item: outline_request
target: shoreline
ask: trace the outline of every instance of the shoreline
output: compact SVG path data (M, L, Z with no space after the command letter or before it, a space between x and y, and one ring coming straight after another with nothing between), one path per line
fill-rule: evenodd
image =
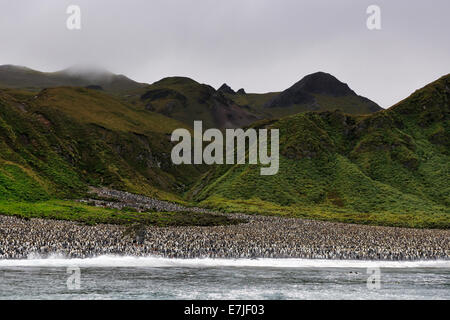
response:
M238 267L263 268L376 268L389 268L393 269L404 268L417 268L450 269L450 259L446 260L399 260L395 261L389 260L355 260L321 259L283 258L258 258L254 259L234 258L167 258L159 256L133 256L105 255L86 258L68 258L58 255L51 255L47 257L43 257L32 255L25 259L4 259L0 260L0 268L17 267L67 267L100 268L104 267L133 268L176 268L180 267L193 268Z
M27 219L0 215L0 259L25 259L31 255L45 256L62 255L69 259L76 258L89 258L107 255L191 259L202 258L225 259L255 259L259 258L286 259L366 260L377 261L411 261L450 260L450 230L434 229L419 229L351 224L344 223L260 215L247 215L240 213L227 214L196 207L186 207L178 204L106 188L91 188L91 192L97 195L97 199L78 200L82 202L89 202L100 207L119 209L131 207L140 212L158 211L190 211L200 213L221 215L245 220L245 223L210 226L168 226L164 227L137 225L102 224L88 225L73 221L35 218Z
M244 216L250 221L242 224L223 226L201 227L145 227L145 234L140 241L127 234L127 226L102 224L90 226L71 221L36 219L27 220L9 216L0 216L0 259L25 259L34 254L43 257L58 254L70 259L75 258L89 258L108 255L143 257L153 257L190 259L201 258L226 259L256 259L261 258L284 259L304 259L394 261L415 261L450 260L450 230L422 229L358 225L300 219L263 216Z

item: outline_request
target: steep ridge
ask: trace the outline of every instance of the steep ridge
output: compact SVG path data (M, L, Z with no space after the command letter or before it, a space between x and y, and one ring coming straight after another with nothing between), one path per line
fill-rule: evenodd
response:
M227 96L238 104L249 107L252 111L264 118L278 118L303 112L314 111L329 111L340 110L345 113L358 115L359 114L368 114L383 110L380 106L374 102L364 97L358 95L347 85L328 73L318 72L306 76L296 83L287 89L281 92L274 92L262 94L247 93L241 94L227 94Z
M247 93L241 88L237 93L225 83L217 90L208 85L200 84L194 80L183 77L174 77L162 79L141 91L141 101L134 100L135 104L144 103L148 110L155 111L191 125L194 120L203 120L206 127L228 128L245 127L258 120L276 118L301 112L314 111L334 110L339 109L346 113L355 114L367 114L382 110L377 104L364 97L359 96L345 84L328 74L320 72L305 77L288 89L280 93L255 94Z
M246 126L262 117L250 112L248 108L238 105L223 93L230 91L223 88L217 91L211 86L199 83L192 79L181 77L173 77L163 79L148 86L140 97L140 102L144 104L147 110L158 112L192 126L194 120L202 120L205 128L234 128Z

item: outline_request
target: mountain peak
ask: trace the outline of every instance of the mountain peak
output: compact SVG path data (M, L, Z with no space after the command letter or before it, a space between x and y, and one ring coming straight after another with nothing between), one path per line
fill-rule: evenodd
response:
M316 72L308 75L303 78L298 82L291 87L297 90L301 90L305 91L309 93L330 95L335 97L342 96L353 95L357 94L352 90L351 90L347 84L340 81L335 77L329 73L321 72Z
M225 83L217 90L220 92L228 94L235 94L236 92L229 86Z
M293 85L276 96L265 104L266 107L288 107L298 105L310 106L313 110L317 110L320 108L318 105L319 96L335 98L350 97L358 103L364 104L371 103L371 111L376 111L382 109L373 102L365 98L358 96L347 84L342 82L332 75L324 72L318 72L307 75Z

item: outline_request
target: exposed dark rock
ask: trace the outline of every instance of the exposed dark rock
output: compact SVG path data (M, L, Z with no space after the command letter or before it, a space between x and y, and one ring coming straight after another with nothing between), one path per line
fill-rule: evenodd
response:
M153 104L149 102L145 105L145 109L149 111L155 111L155 109L153 105L151 105Z
M144 244L147 231L145 225L141 224L134 224L130 226L125 230L124 235L128 235L129 236L133 239L133 243L139 244L140 245Z
M23 112L27 112L27 110L25 104L20 103L16 103L18 104L15 104L15 107Z
M98 90L102 91L104 90L102 86L98 85L87 85L89 86L85 86L85 88L93 90Z
M201 89L199 93L199 97L200 96L196 101L202 104L207 103L210 98L215 94L216 94L216 90L211 86L203 84L202 86L201 84Z
M162 111L162 114L169 116L173 111L177 104L175 101L171 101L167 102Z
M246 94L245 90L242 88L238 90L237 93L238 94Z
M228 94L235 94L236 92L230 87L225 83L217 90L220 92L222 92Z
M225 105L229 105L233 104L233 101L225 96L221 91L217 91L216 93L211 96L213 97L211 97L216 105L219 104Z
M343 83L333 76L327 73L322 72L318 72L307 76L306 76L298 82L275 97L264 105L269 108L274 107L288 107L294 105L310 105L314 106L316 102L314 96L314 94L324 95L333 97L352 96L357 96L355 92L349 88L347 84ZM374 104L370 107L371 111L377 111L381 109L377 104L373 103ZM363 102L369 102L368 98L360 97Z
M214 103L212 109L211 108L213 118L220 128L235 128L242 127L259 119L256 116L252 114L244 108L236 104L232 101L225 97L222 93L218 92L218 95L214 97Z
M292 87L297 90L302 90L311 93L319 94L323 94L338 97L336 96L356 95L354 91L349 88L348 85L340 81L336 78L330 74L322 72L318 72L306 76Z

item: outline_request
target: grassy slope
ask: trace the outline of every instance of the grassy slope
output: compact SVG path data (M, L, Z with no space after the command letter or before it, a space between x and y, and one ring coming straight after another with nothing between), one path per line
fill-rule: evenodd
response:
M450 77L446 76L415 93L409 98L388 110L379 112L369 116L350 116L338 112L306 113L291 116L269 124L269 128L280 128L280 170L276 176L260 176L258 167L246 165L222 167L207 173L192 189L188 196L208 206L226 210L289 215L338 221L417 227L450 228L450 209L449 100Z
M234 224L244 221L243 220L225 217L225 216L201 213L189 212L138 212L127 210L118 210L95 207L70 201L56 200L50 200L30 203L32 202L14 201L0 201L0 214L5 215L13 216L26 219L37 218L74 221L90 225L102 223L125 225L133 224L162 226L210 226Z
M191 79L183 77L172 77L165 78L150 85L142 89L134 91L129 99L134 105L143 107L147 102L140 99L141 96L150 90L169 89L174 91L174 95L161 98L151 102L152 106L156 111L164 114L170 113L170 117L182 122L187 125L192 126L195 120L203 120L204 127L214 127L215 125L208 102L205 98L209 95L212 88L201 84ZM187 98L184 103L174 96L177 93ZM167 110L167 104L172 104L171 111Z
M120 224L141 223L151 225L219 225L237 222L223 217L190 213L141 213L95 208L71 201L54 199L76 198L84 195L88 185L109 185L115 188L174 201L183 201L177 194L201 172L191 166L175 167L170 164L170 148L169 135L171 131L185 125L159 114L140 110L123 103L116 98L94 90L67 87L46 89L37 94L32 92L7 89L0 90L0 214L29 218L36 217L77 221L89 224L100 223L113 223Z
M183 127L181 123L152 112L135 110L132 106L126 105L115 98L97 91L78 88L55 88L42 90L38 95L12 90L1 90L0 98L0 199L10 199L35 201L57 197L76 197L82 195L88 185L109 185L116 188L172 200L179 200L175 193L181 190L200 173L193 166L179 167L172 166L170 162L170 152L171 146L169 134L174 128Z

